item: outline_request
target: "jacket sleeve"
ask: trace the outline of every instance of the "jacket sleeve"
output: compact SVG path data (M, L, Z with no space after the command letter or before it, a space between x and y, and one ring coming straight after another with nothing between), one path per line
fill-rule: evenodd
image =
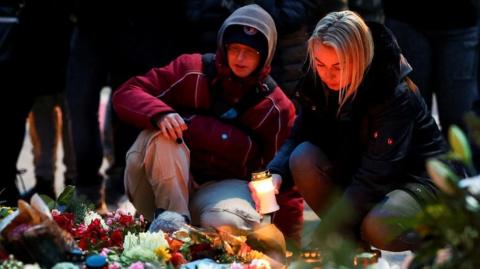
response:
M152 118L158 115L175 111L172 107L164 102L161 97L172 89L172 85L180 79L184 74L184 62L188 59L188 55L183 55L173 61L168 65L164 67L151 69L149 72L142 76L137 76L130 79L120 86L115 92L113 96L113 107L122 120L143 129L156 128L152 123Z
M283 184L288 186L294 183L291 174L289 166L289 162L290 156L296 146L306 139L306 138L303 134L305 130L304 127L304 117L301 111L296 117L290 134L276 153L274 157L267 166L267 169L274 173L278 174L282 176Z
M250 115L252 117L259 123L253 127L254 134L259 140L261 146L263 165L269 162L274 156L285 140L289 135L291 131L295 117L295 108L293 104L286 96L278 86L269 96L267 96L263 102L269 105L261 105L256 108L255 113Z

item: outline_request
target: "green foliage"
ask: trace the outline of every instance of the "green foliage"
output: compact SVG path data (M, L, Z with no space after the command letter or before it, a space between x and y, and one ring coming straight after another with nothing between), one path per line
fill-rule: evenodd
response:
M81 197L78 197L75 193L75 186L69 185L64 187L64 189L60 195L58 196L57 200L53 200L53 199L45 195L41 195L42 200L46 203L50 210L55 209L59 210L61 212L71 212L75 217L75 222L78 223L82 222L87 212L94 210L95 207L92 203Z
M480 250L478 246L480 242L480 176L476 176L469 140L458 127L452 126L449 132L449 142L452 150L447 154L427 161L427 170L433 181L442 192L437 203L428 205L424 209L423 213L414 220L414 228L425 238L425 242L417 252L410 268L442 268L447 269L470 268L480 268ZM480 137L480 119L470 116L468 127L476 127L470 131Z

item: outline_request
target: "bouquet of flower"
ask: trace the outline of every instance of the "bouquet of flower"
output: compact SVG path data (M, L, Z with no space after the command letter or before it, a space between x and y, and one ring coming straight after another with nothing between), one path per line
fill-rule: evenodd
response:
M242 267L246 264L252 268L264 268L271 263L278 264L261 252L253 249L247 244L247 235L237 235L215 230L202 230L187 226L171 234L160 231L154 233L146 232L146 223L143 216L136 217L120 209L102 216L91 210L86 206L73 205L70 200L68 205L60 201L51 201L47 199L47 203L53 208L47 209L51 224L75 242L70 245L71 249L78 247L81 251L82 257L97 253L108 258L109 268L140 268L149 267L157 268L178 267L193 261L201 263L206 259L215 264L225 264L222 266L230 268L230 264L234 263L236 268ZM43 266L52 267L52 262L40 263L37 256L26 260L20 254L24 252L29 253L28 249L22 249L23 245L19 245L13 254L23 262L38 262ZM61 255L55 258L56 268L72 268L73 264L68 263L68 257L63 250ZM22 219L17 219L15 228L11 236L23 234L30 226L26 226ZM68 198L72 193L68 187L59 199L75 199L75 197ZM15 215L15 211L7 209L1 211L9 218ZM9 264L17 264L14 259L8 258ZM55 238L47 237L50 241L55 241ZM8 252L4 254L4 261L8 256Z
M53 218L58 225L72 235L77 241L79 247L83 250L91 252L98 252L105 248L117 248L121 249L125 235L129 233L137 233L145 229L146 224L142 216L136 219L125 211L120 209L113 213L108 213L105 218L93 211L86 212L83 221L79 223L75 223L75 218L73 214L69 212L61 212L55 209L52 212Z
M2 219L0 224L1 246L0 248L3 253L1 256L5 257L7 253L14 254L23 261L27 262L38 261L42 266L49 267L63 259L68 250L75 246L75 241L67 232L62 229L53 221L49 209L38 195L34 195L31 200L30 204L22 200L18 201L18 208Z

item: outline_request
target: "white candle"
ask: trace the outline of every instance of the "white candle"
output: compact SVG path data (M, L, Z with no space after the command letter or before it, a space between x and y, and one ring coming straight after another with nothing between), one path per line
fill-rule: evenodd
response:
M269 175L261 179L255 179L251 182L256 192L259 201L259 212L262 214L267 214L279 210L279 206L276 200L275 193L275 189L273 185L272 177Z

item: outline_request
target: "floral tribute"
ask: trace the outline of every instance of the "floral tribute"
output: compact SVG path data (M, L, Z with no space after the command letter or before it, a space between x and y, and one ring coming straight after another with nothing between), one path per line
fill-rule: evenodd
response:
M201 267L201 263L208 263L208 268L270 268L270 261L266 255L249 247L246 243L246 236L236 236L218 231L203 231L190 226L185 226L172 234L168 234L161 231L155 232L146 231L147 223L142 216L133 216L124 210L120 209L102 216L87 207L73 209L68 206L59 204L57 200L53 204L47 198L47 203L52 208L44 214L48 216L39 217L36 223L31 222L34 217L27 218L15 216L25 214L17 210L4 208L1 219L0 232L2 239L0 243L0 268L23 268L23 263L36 264L41 267L64 268L78 268L78 263L82 264L87 256L95 254L106 256L108 263L108 268L179 268L183 266L187 268ZM24 220L28 220L28 229L47 223L63 232L41 233L35 233L26 241L20 237L21 243L12 248L7 238L11 238L9 230L15 230L26 225L19 223ZM81 255L80 260L72 260L67 251L57 251L55 258L48 255L22 257L21 253L33 253L30 247L38 242L47 246L45 248L71 250L76 248ZM35 211L36 206L31 206L27 215ZM22 202L22 211L28 203ZM51 244L43 243L50 240L55 242ZM193 266L188 265L193 262L200 263ZM57 238L52 239L52 234L56 234ZM19 246L27 248L19 250Z
M70 233L76 240L78 244L78 247L85 251L94 252L100 251L104 248L122 249L124 238L129 233L139 233L145 229L146 224L142 216L136 219L131 215L120 209L115 212L110 212L104 217L102 217L94 211L89 211L85 216L83 222L76 224L74 214L67 212L63 213L55 209L51 211L53 218L60 227Z

